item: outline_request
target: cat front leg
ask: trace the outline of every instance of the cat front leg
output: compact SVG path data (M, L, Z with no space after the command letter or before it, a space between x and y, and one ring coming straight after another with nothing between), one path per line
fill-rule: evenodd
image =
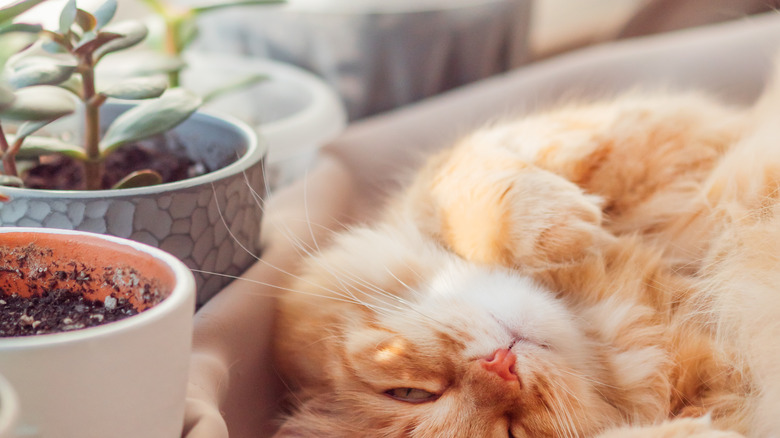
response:
M626 428L614 429L601 434L596 438L745 438L742 434L731 431L717 430L712 424L710 418L706 417L698 418L681 418L668 421L661 424L647 427Z
M424 233L434 237L454 252L468 260L484 264L499 265L530 271L565 265L580 259L598 240L610 236L601 228L602 216L599 197L586 195L578 186L553 173L519 160L513 154L494 151L480 153L471 148L457 148L435 159L418 177L407 197L407 211L412 211Z

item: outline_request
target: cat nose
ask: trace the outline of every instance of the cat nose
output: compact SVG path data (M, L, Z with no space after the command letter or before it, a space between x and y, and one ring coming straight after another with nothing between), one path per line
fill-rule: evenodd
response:
M505 380L510 381L514 381L519 380L513 369L516 362L516 357L514 353L508 349L499 349L495 351L490 359L480 359L481 366L488 371L493 372Z

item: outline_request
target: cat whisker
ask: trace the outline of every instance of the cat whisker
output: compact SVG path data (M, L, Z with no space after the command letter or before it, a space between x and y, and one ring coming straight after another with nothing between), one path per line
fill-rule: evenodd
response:
M422 296L422 293L421 293L417 290L406 283L399 278L387 267L385 267L385 271L394 279L400 284L405 287L407 291L411 292L419 296Z
M336 301L354 304L364 304L339 296L332 296L319 294L290 288L262 281L250 279L245 277L215 272L196 269L190 269L194 272L202 273L206 274L219 276L236 280L248 282L262 286L264 286L283 291L295 293L317 297L329 299ZM265 295L272 298L278 296L275 294Z
M591 384L597 388L602 387L613 389L618 389L618 386L608 384L593 378L589 377L577 372L565 369L558 370L563 373L571 376L583 381Z
M545 401L544 405L550 414L551 418L555 420L557 432L563 433L568 438L572 438L573 436L571 429L572 427L568 420L568 412L557 397L547 397L542 391L539 396L544 397ZM549 403L553 405L551 411L548 407Z
M379 295L391 296L380 289L352 275L345 272L338 272L330 265L324 263L321 259L314 257L313 259L331 275L338 284L343 293L353 299L354 301L372 309L379 309L378 306L370 304L364 300L359 298L355 293L356 292L379 301L383 304L387 305L388 303L383 301L376 295L369 295L364 291L357 287L345 282L345 280L351 280L362 285L368 289L379 293Z
M256 260L260 260L260 256L254 253L245 246L233 233L224 217L222 209L219 203L219 200L216 192L216 188L213 182L211 183L212 191L214 194L214 200L216 204L216 208L222 223L230 237L239 245L241 249L250 255Z
M360 293L378 301L396 310L405 310L413 308L408 301L402 298L385 290L384 289L348 272L336 270L333 266L325 265L322 261L315 258L318 264L327 270L340 285L352 298L359 300L353 291ZM365 291L356 286L345 283L346 279L374 293L370 295ZM402 285L409 287L395 277ZM392 303L397 303L405 307L401 307ZM386 297L389 301L381 300Z
M214 194L214 198L219 216L229 235L239 246L243 250L250 255L256 260L292 278L301 279L301 277L295 275L283 269L269 263L247 248L234 234L228 225L224 217L222 209L219 203L219 199L216 195L216 188L212 182L212 190ZM246 172L243 173L246 185L255 200L258 207L264 214L265 211L263 197L253 188L249 182ZM265 189L267 194L271 192L270 187L267 180L264 180L266 185ZM219 273L204 271L197 271L205 274L216 275L220 275ZM278 230L285 234L290 230ZM284 289L277 286L276 289ZM297 248L302 245L296 245ZM227 277L231 276L223 275Z
M354 275L336 271L332 266L323 266L339 283L341 291L323 287L268 262L253 252L241 242L228 226L218 199L216 199L216 189L212 182L212 186L219 216L229 235L239 246L243 250L261 263L293 279L299 280L322 289L333 296L318 294L306 293L310 295L321 296L361 305L376 311L386 312L390 310L402 311L411 308L410 304L402 298L388 292ZM309 234L314 244L310 245L297 236L287 227L277 226L277 231L283 234L301 256L316 259L315 254L321 250L316 237L313 227L318 226L328 232L332 230L312 222L309 214L308 203L304 201L304 222L308 228ZM265 212L265 198L252 187L245 172L244 177L247 187L261 212ZM344 277L361 285L375 294L370 295L345 283L342 279ZM261 282L255 282L273 287L278 290L296 293L303 293L302 291ZM361 292L379 302L380 305L372 304L363 299L359 298L355 292ZM203 274L217 275L238 279L238 277L198 270ZM414 293L419 293L401 281L394 275L392 276L410 291ZM307 199L308 185L304 184L304 199ZM265 192L271 194L271 189L266 180ZM427 316L420 313L423 318ZM388 298L384 300L379 297Z
M551 384L556 386L559 391L566 393L569 397L565 398L561 397L550 397L558 406L557 412L563 413L563 417L559 416L564 424L565 430L568 436L573 438L579 435L577 432L577 428L574 423L575 418L573 416L574 411L573 407L572 400L577 402L582 409L584 406L578 397L562 384L556 384L555 382L551 382ZM579 425L581 428L581 420L578 419Z

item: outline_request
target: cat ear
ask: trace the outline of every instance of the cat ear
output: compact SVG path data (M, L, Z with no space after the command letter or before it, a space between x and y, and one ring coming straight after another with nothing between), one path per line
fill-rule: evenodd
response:
M578 186L558 175L518 160L505 157L495 158L475 165L445 164L436 177L431 180L428 187L435 213L423 226L457 254L471 261L487 264L496 264L515 268L535 270L559 266L582 258L594 242L608 233L601 228L602 214L600 197L585 194Z

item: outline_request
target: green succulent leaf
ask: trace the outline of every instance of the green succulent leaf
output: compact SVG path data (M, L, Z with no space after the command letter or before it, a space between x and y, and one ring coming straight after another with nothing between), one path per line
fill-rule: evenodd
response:
M121 34L109 32L99 32L96 34L92 34L86 38L85 37L76 48L75 53L80 56L84 56L95 52L102 47L104 47L113 41L121 40L123 37Z
M0 68L2 68L8 60L14 55L31 46L37 39L36 34L24 32L11 32L0 35Z
M21 89L15 92L15 101L0 113L0 119L6 120L23 121L35 121L52 120L74 112L76 108L76 103L71 93L59 87L46 85L41 85Z
M14 61L10 66L13 71L16 71L33 65L48 64L55 64L77 68L77 62L70 57L54 57L43 54L26 54L14 60Z
M41 48L46 52L52 54L62 54L67 53L66 49L62 46L53 41L46 41L41 43Z
M92 31L96 28L97 24L97 20L95 16L88 12L78 8L75 19L75 23L86 33Z
M123 178L112 187L112 189L122 189L151 186L161 184L163 181L162 176L157 172L150 169L135 171Z
M19 151L15 157L21 160L35 158L46 155L57 154L63 155L81 161L87 161L86 155L80 146L64 142L52 137L36 136L29 136L24 141Z
M33 34L37 34L43 29L41 25L37 24L21 23L13 23L0 27L0 34L5 34L15 32L20 32Z
M24 123L20 125L15 135L16 139L27 137L34 133L45 126L57 119L51 119L53 120L34 121Z
M242 77L234 81L214 89L203 95L203 99L204 103L210 102L224 95L250 86L269 79L269 76L264 74L254 74L248 76Z
M134 100L155 98L161 96L168 86L167 78L162 77L139 77L126 80L122 82L113 85L100 92L107 96L122 99Z
M80 37L78 42L77 47L80 47L91 41L95 40L98 36L98 32L97 31L93 29L94 30L85 31Z
M100 144L101 151L104 155L127 142L143 139L169 130L185 120L201 106L201 98L193 92L184 89L178 88L169 90L159 98L154 100L145 102L129 110L116 118L106 132Z
M161 74L179 71L185 68L186 64L181 57L169 55L154 51L155 52L144 53L140 59L136 57L119 57L119 56L107 58L105 62L115 63L116 62L121 64L128 75L135 76L145 76L157 74Z
M98 30L102 29L105 26L112 20L116 12L117 8L117 0L106 0L97 8L93 14L97 21L95 28Z
M105 27L105 31L116 34L121 35L121 38L115 39L109 43L101 46L95 53L95 60L99 59L106 54L134 46L138 44L144 40L148 34L148 29L143 23L136 21L124 21Z
M161 15L165 15L166 12L165 7L161 1L157 0L139 0L156 13Z
M15 176L7 175L0 175L0 186L23 187L25 186L21 178ZM6 202L11 199L4 194L0 193L0 202Z
M18 1L9 5L4 6L0 8L0 23L5 23L10 21L19 15L37 5L41 3L46 0L26 0L22 1Z
M232 7L241 6L264 5L283 4L287 2L284 0L250 0L224 1L217 0L211 3L192 8L192 13L196 14L196 15L209 12L214 10Z
M83 97L83 81L81 75L73 75L65 81L59 84L58 86L68 91L80 99L84 98Z
M70 48L71 46L70 42L65 38L61 35L47 30L43 30L42 35L44 36L44 40L41 45L41 48L45 51L52 54L56 54L67 53L67 50L64 48Z
M14 92L9 88L1 84L0 85L0 113L6 108L10 106L14 102L15 98Z
M198 28L197 23L193 15L192 18L184 20L181 23L178 30L179 47L184 48L188 46L197 38L198 34Z
M19 89L26 87L40 85L56 85L65 81L70 78L76 69L76 66L60 64L48 61L38 61L40 62L29 63L20 68L13 71L7 78L8 83L14 88Z
M67 34L74 23L76 19L77 15L77 11L76 0L68 0L63 9L60 16L59 25L59 32L62 34Z

